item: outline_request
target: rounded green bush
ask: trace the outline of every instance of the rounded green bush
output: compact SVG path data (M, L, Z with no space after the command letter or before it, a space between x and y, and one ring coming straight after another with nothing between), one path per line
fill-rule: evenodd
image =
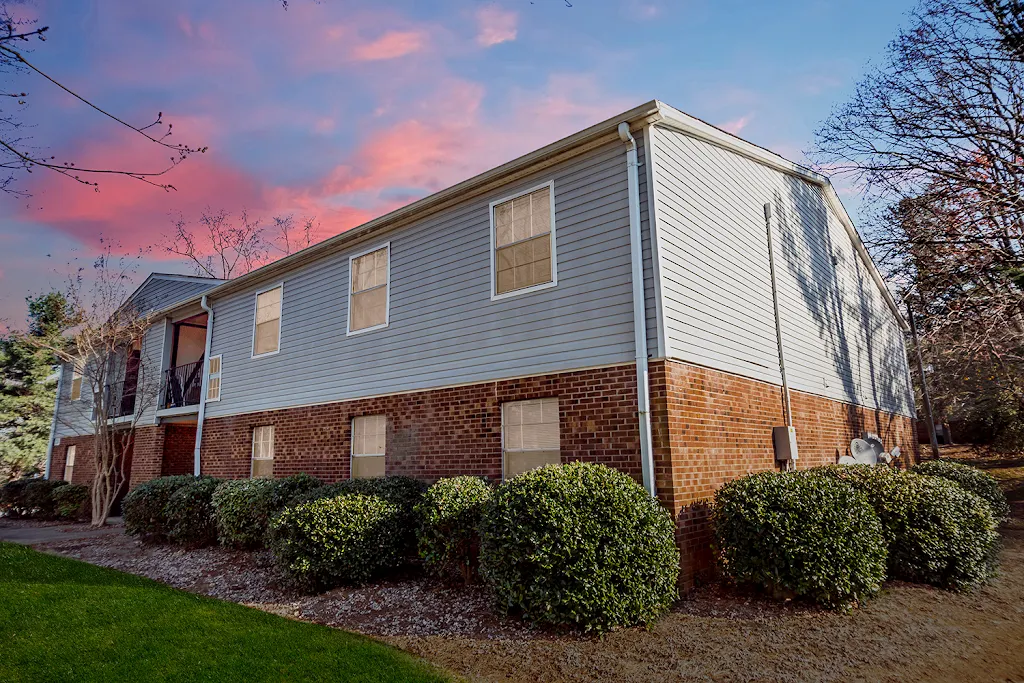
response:
M90 487L82 484L70 484L55 488L51 494L56 516L61 519L72 520L88 519L90 517L91 499Z
M26 514L25 497L25 488L34 480L29 478L21 478L5 483L0 489L0 509L5 515L14 516L22 516Z
M262 478L223 481L214 491L212 499L218 536L220 543L229 546L246 548L259 547L265 543L267 531L273 511L270 505L272 493L275 487L273 480Z
M420 520L418 535L419 555L428 571L441 578L459 577L466 583L470 582L476 571L480 542L479 529L483 508L491 500L493 489L479 477L461 476L456 478L441 479L428 488L419 504L415 508Z
M68 481L60 480L32 479L25 487L23 500L27 516L43 519L54 519L57 515L57 511L53 496L54 492L68 485Z
M750 583L781 595L789 593L828 606L840 606L865 599L878 591L885 577L886 547L881 525L865 496L846 483L825 477L811 478L792 473L762 472L728 482L716 493L712 516L716 546L723 573L738 583Z
M278 512L286 507L291 499L325 485L323 481L305 473L299 473L286 477L272 480L273 486L270 492L269 506L273 512Z
M1005 496L996 479L986 472L974 467L964 464L946 460L929 460L913 466L910 471L919 474L939 477L953 482L965 490L982 498L988 505L995 519L1000 522L1008 518L1010 514L1010 509Z
M379 497L356 494L346 494L331 498L323 498L285 509L271 524L271 548L279 564L299 584L309 589L325 589L341 584L361 583L371 579L385 569L396 565L400 558L400 536L398 532L399 509L396 505Z
M994 571L999 544L996 522L984 500L947 480L884 467L834 465L808 471L807 477L839 479L852 485L864 494L881 522L888 549L888 577L957 589L969 588L989 578Z
M219 479L208 477L201 477L175 491L170 497L163 512L167 527L166 535L172 542L194 546L202 546L214 544L217 540L217 530L212 501L214 491L223 482Z
M521 474L498 487L484 512L481 524L480 572L504 611L517 611L534 623L574 626L589 631L602 631L618 626L650 623L666 612L677 597L679 554L674 539L674 524L668 512L629 476L599 464L576 462L562 465L550 465Z
M167 521L164 515L164 510L169 499L177 490L194 482L196 478L190 475L176 475L153 479L144 483L131 490L125 497L122 504L122 512L126 534L139 536L148 541L156 541L164 539L167 531Z

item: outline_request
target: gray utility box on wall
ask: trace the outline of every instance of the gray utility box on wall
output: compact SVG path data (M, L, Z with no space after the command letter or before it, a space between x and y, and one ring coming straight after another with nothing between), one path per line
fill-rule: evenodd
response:
M773 442L776 460L781 461L794 461L798 459L798 452L796 434L795 428L791 426L778 426L773 428Z

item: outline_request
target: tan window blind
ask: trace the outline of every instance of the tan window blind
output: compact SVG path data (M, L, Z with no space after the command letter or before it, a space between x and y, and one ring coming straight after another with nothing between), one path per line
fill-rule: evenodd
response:
M349 331L353 332L386 325L388 321L389 251L389 246L351 259L350 266L351 285L350 290Z
M253 431L252 478L266 477L273 477L274 443L274 425L269 425L255 427Z
M70 392L70 400L75 401L80 400L81 396L83 374L77 361L72 364L72 378Z
M503 405L504 478L509 479L523 472L549 464L556 464L560 462L560 430L558 398L545 398L541 399L507 403Z
M209 358L208 373L207 401L220 401L222 356L216 355Z
M352 424L352 478L385 476L386 430L386 416L382 415L373 416L362 416L354 418Z
M75 464L76 452L76 445L69 445L66 449L66 456L64 472L64 480L71 482L73 479L73 473Z
M279 351L282 290L279 286L258 294L256 300L255 338L253 355L257 356Z
M553 281L552 254L552 238L551 191L548 186L502 203L495 206L493 219L495 234L495 294L501 294L531 287Z

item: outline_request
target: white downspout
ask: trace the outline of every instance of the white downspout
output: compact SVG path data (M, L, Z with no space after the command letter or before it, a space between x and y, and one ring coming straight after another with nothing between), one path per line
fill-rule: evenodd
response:
M64 368L64 363L61 363L58 378L54 410L50 431L45 464L44 479L50 479L51 469L52 453L54 442L62 386L63 382Z
M654 471L649 399L648 360L642 241L641 228L637 146L627 122L621 122L618 127L619 138L627 145L627 168L632 278L633 311L636 358L637 394L642 475L644 486L653 497L657 495Z
M201 299L201 306L208 316L205 341L204 359L201 392L197 420L197 426L194 450L194 476L201 476L201 447L209 379L209 362L212 345L212 337L214 318L214 310L208 306L207 297L204 293Z

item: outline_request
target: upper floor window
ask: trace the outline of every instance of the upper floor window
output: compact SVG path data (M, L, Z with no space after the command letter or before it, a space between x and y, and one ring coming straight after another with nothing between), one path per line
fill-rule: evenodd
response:
M80 400L82 387L83 374L78 361L72 362L72 376L70 392L70 400L75 401Z
M280 345L280 325L281 321L282 285L278 285L270 289L257 293L254 329L253 352L254 357L278 352Z
M492 245L492 298L501 298L505 295L519 294L555 285L557 280L556 271L554 210L553 205L553 182L516 196L496 202L491 205Z
M388 244L373 251L350 257L350 285L348 327L348 334L367 331L388 326L389 316L389 267L390 245Z

